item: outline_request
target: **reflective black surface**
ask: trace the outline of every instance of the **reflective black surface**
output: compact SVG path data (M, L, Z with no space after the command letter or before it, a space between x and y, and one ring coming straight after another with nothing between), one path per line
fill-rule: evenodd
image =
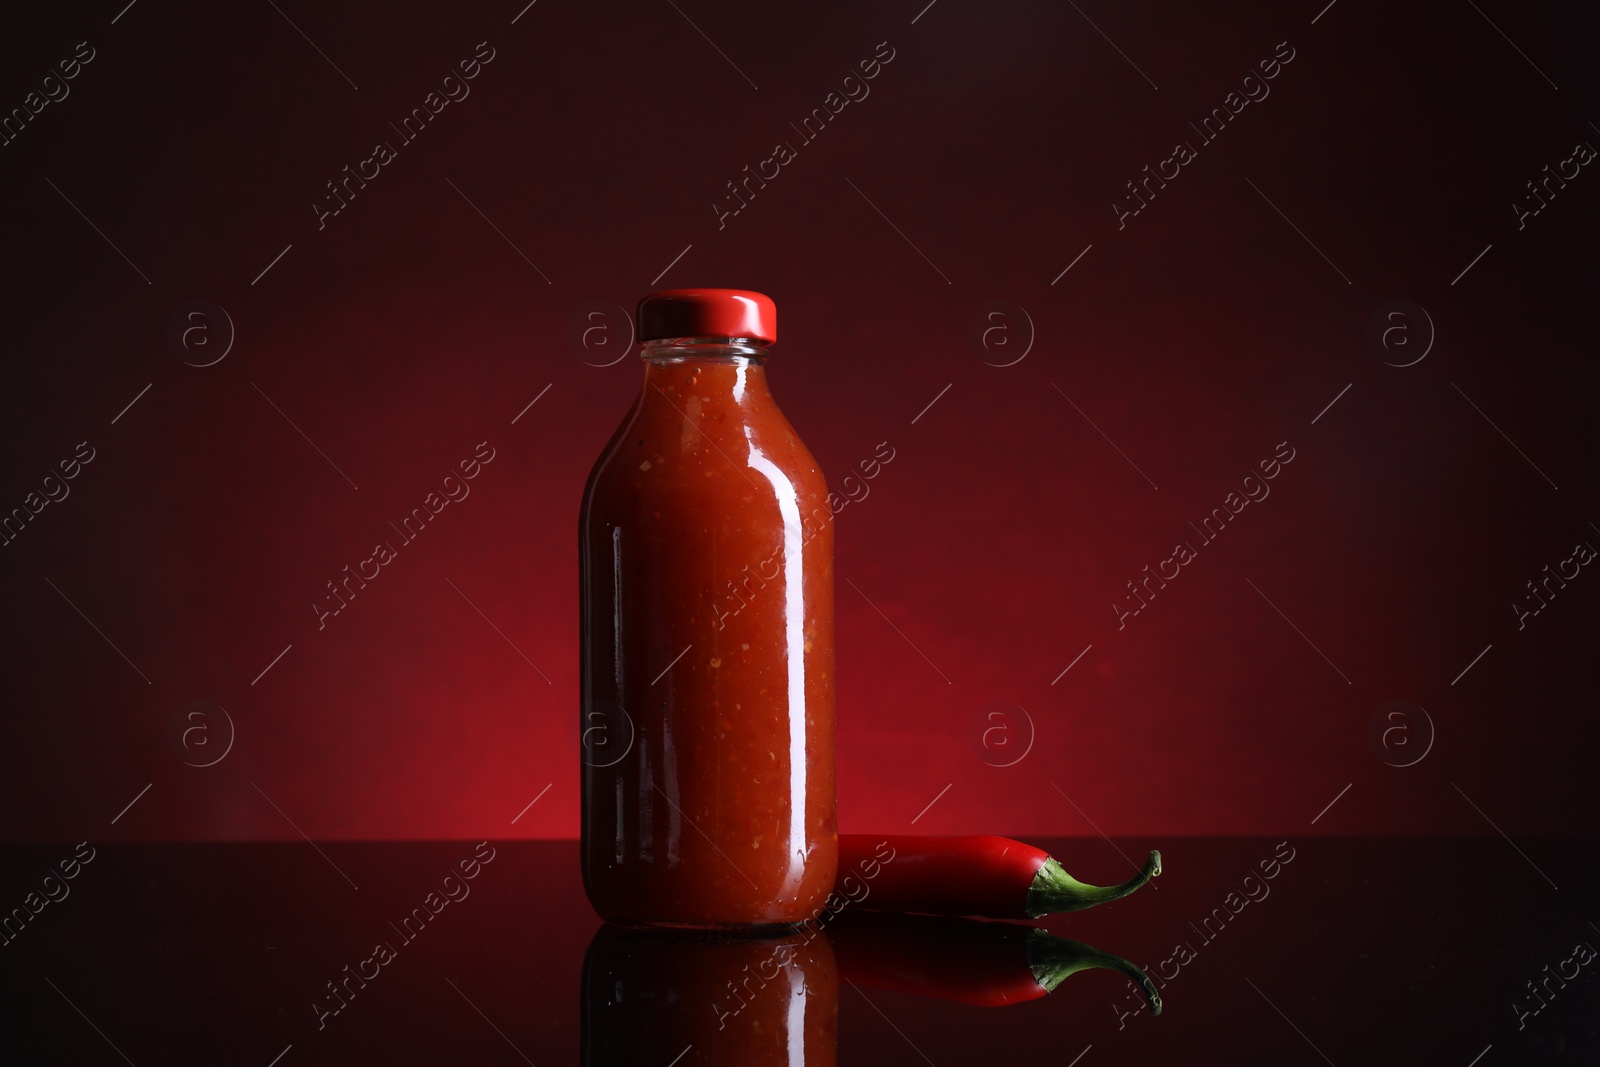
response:
M742 1023L777 1026L810 1010L804 1062L829 1063L834 1003L840 1064L1095 1063L1451 1064L1594 1063L1600 1056L1598 865L1593 841L1457 839L1101 839L1039 841L1083 878L1113 880L1150 847L1162 848L1164 876L1131 898L1042 923L1053 933L1133 960L1159 984L1165 1011L1152 1018L1129 980L1109 969L1077 972L1046 997L1003 1007L980 1007L886 987L827 943L827 930L792 951L638 940L615 930L589 948L600 926L580 891L576 842L459 842L90 846L36 845L7 847L0 886L7 922L0 954L6 1062L85 1064L530 1063L785 1063L794 1046L776 1039L757 1057L750 1042L718 1048ZM719 967L743 979L744 997L733 1000ZM793 1015L785 997L812 998Z

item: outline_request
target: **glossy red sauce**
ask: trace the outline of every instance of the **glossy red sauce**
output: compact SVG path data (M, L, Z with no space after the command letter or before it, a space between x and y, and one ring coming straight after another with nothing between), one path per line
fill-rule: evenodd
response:
M833 528L824 477L768 391L760 347L655 343L646 347L644 392L593 468L580 516L582 642L583 874L588 897L602 917L614 922L736 927L801 921L816 912L832 889L837 861L834 746Z

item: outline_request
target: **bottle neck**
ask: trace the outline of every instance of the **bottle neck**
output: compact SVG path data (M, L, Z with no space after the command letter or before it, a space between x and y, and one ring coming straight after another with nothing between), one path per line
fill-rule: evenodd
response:
M645 386L646 400L663 395L682 410L687 406L698 412L704 404L743 406L768 403L771 399L764 373L764 361L767 355L767 344L746 339L725 338L682 338L646 341L640 354L645 364Z
M742 338L709 337L689 337L691 338L657 339L643 342L640 357L650 362L694 360L731 360L741 358L759 363L767 357L767 342Z

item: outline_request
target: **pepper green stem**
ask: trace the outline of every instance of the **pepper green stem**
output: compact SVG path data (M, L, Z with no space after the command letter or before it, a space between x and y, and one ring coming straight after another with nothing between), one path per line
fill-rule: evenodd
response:
M1138 985L1145 995L1152 1016L1158 1016L1162 1010L1162 1001L1156 986L1144 972L1126 959L1097 950L1085 944L1056 937L1043 930L1034 929L1026 940L1028 960L1036 981L1048 992L1052 992L1066 978L1082 970L1100 968L1113 969L1123 974Z
M1074 878L1054 858L1048 858L1037 872L1029 888L1026 904L1026 914L1033 919L1050 914L1080 910L1127 896L1162 872L1160 851L1152 850L1146 865L1139 875L1120 885L1107 887L1089 885Z

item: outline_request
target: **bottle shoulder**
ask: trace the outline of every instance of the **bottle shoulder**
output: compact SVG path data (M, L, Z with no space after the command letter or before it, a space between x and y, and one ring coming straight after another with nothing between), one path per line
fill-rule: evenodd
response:
M697 404L692 396L680 404L642 395L594 465L585 489L584 514L685 508L739 511L789 502L804 511L827 499L827 483L813 455L777 405L766 404L753 411L733 409L708 400Z

